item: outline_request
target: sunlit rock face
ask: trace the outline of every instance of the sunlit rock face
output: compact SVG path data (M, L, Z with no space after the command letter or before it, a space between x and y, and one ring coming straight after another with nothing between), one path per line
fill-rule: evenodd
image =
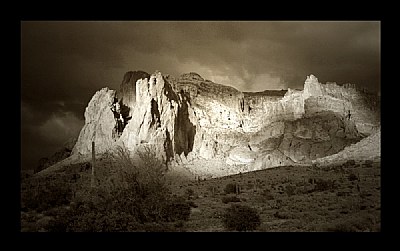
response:
M129 72L125 75L118 94L108 89L103 89L94 95L85 111L85 124L73 152L84 154L89 152L90 141L94 138L101 145L99 151L105 151L117 145L124 145L133 151L144 145L152 146L156 151L159 158L164 160L171 168L175 165L185 165L188 170L195 173L221 174L225 172L231 174L246 170L254 170L296 163L303 163L337 153L347 146L360 140L380 125L379 100L376 96L358 90L352 85L339 86L333 83L321 84L314 75L307 76L303 90L270 90L255 93L239 91L232 87L221 85L204 79L196 73L187 73L176 78L156 72L151 75L144 72ZM112 113L108 107L115 96L122 108L127 107L129 112L120 111L125 121L126 125L120 135L116 138L112 131L116 123ZM204 160L207 164L218 160L218 165L194 165ZM100 128L93 137L95 124ZM223 168L220 163L225 163Z
M140 79L136 82L136 102L132 112L132 118L124 130L118 142L133 150L142 144L149 145L153 148L161 159L168 161L174 158L175 154L187 156L187 154L193 150L194 136L196 133L196 127L192 122L189 114L190 96L187 92L175 92L170 84L164 78L160 72L157 72L148 78Z
M330 83L324 84L319 83L317 78L312 75L307 78L305 83L303 96L305 101L304 108L308 114L315 114L321 111L332 111L347 118L350 113L350 119L356 124L357 130L365 135L370 135L380 123L380 98L376 95L367 92L363 90L358 90L355 85L347 84L340 86L335 83Z
M77 141L72 151L72 154L87 154L91 153L92 141L95 142L96 149L98 152L102 152L106 151L112 147L115 141L113 137L113 131L115 127L115 120L111 109L115 96L115 91L107 88L103 88L95 93L85 110L84 116L85 118L85 124L82 128Z

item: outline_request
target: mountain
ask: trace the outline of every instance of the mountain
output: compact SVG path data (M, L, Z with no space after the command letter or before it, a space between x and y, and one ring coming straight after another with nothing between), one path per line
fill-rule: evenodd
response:
M176 78L156 72L150 75L142 71L131 71L126 73L118 91L104 88L96 92L90 101L85 111L85 122L71 154L74 158L82 158L91 154L91 145L94 140L96 147L96 153L111 151L117 146L124 146L133 152L144 146L150 146L168 166L170 170L179 170L183 168L194 175L208 177L213 177L297 163L310 163L314 160L335 154L366 137L380 127L380 97L349 84L341 86L334 83L321 84L314 75L307 76L303 90L267 90L263 92L241 92L232 87L219 84L204 79L197 73L187 73Z

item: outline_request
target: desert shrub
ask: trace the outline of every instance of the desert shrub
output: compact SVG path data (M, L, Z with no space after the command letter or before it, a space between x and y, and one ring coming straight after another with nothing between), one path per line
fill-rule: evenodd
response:
M254 187L255 189L255 185L251 183L250 183L246 185L246 189L249 190L253 189Z
M355 227L350 224L346 223L338 223L338 224L326 228L326 231L331 232L355 232L358 230Z
M336 188L336 185L334 180L329 180L319 179L315 181L315 186L313 191L321 191L319 192L330 190Z
M356 164L355 160L349 160L345 162L344 165L345 167L350 168L355 166Z
M375 231L380 231L380 221L376 219L377 218L372 215L368 214L362 214L349 219L345 219L334 223L329 226L325 227L325 231L334 232L354 232Z
M73 193L69 184L65 182L56 183L52 180L40 179L36 179L37 185L34 187L25 191L21 195L22 204L23 204L25 208L38 211L39 212L47 210L56 207L68 204L72 198Z
M373 165L373 161L371 160L365 160L363 166L364 167L369 168L367 167L372 167Z
M234 196L225 196L222 198L222 202L225 204L229 203L230 202L239 202L241 201L238 197Z
M212 194L214 195L218 193L219 193L218 188L215 186L208 186L207 188L207 192L208 191Z
M291 217L288 213L277 211L274 213L274 217L278 218L279 219L290 219Z
M261 194L265 200L274 200L274 196L272 194L269 189L264 189Z
M97 165L96 174L99 181L95 188L84 186L74 200L70 210L54 220L49 228L55 231L109 232L118 231L162 231L168 230L175 231L168 222L187 221L190 215L191 204L183 198L172 196L166 184L164 176L166 169L164 163L156 158L154 151L148 148L138 153L139 159L135 162L127 150L121 147L117 149L108 166Z
M193 189L189 188L185 190L185 197L187 197L189 199L193 198L194 194L195 194Z
M350 192L346 191L339 191L335 194L340 197L343 196L349 196L350 194Z
M190 211L191 205L187 202L181 199L175 199L175 200L167 202L165 207L164 205L163 210L163 220L168 222L175 221L186 221L189 219L190 215Z
M296 187L291 185L287 185L285 188L285 191L288 196L290 196L295 195L296 189Z
M199 206L193 201L189 200L188 202L187 200L187 204L192 208L196 208Z
M225 186L224 190L225 194L237 193L236 192L236 183L229 183Z
M222 217L223 224L227 230L246 231L251 231L256 229L260 226L261 222L260 217L256 210L250 207L243 205L239 205L235 204L228 207Z
M356 174L352 173L350 175L349 173L348 179L349 181L353 181L358 180L358 178Z

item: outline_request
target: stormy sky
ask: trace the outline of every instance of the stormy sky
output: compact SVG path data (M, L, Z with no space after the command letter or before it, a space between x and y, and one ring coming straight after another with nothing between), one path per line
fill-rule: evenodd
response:
M21 164L24 169L35 168L38 160L53 153L63 145L69 138L77 136L84 123L84 110L94 93L102 87L118 88L125 72L132 70L141 70L151 73L157 70L177 77L186 72L197 72L204 78L215 82L232 86L241 91L262 91L268 89L302 88L307 75L314 74L322 82L353 83L375 92L380 92L380 22L354 22L338 21L334 22L262 21L219 22L205 21L188 22L180 21L162 21L102 22L21 21Z

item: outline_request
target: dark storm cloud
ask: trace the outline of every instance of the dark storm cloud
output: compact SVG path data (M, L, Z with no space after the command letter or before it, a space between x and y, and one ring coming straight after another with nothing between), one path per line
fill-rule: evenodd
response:
M259 91L267 89L302 88L306 75L315 74L321 82L332 81L339 83L354 83L375 91L380 90L380 22L374 22L164 22L21 22L21 115L22 155L43 156L49 154L54 145L67 140L83 123L83 115L85 107L94 93L102 87L118 88L124 73L130 70L143 70L151 73L157 70L177 77L183 73L191 71L197 72L205 78L219 83L231 85L242 91ZM41 143L46 150L33 152L30 148Z

